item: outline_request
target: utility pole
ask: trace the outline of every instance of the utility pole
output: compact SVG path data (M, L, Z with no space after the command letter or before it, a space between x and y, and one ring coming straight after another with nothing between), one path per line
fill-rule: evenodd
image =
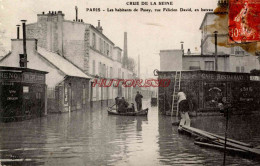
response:
M214 32L215 36L215 71L218 71L218 60L217 47L217 35L218 31L216 31Z

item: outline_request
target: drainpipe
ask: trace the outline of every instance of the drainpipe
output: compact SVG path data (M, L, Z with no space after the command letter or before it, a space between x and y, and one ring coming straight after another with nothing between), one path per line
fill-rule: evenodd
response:
M22 24L23 32L23 49L24 57L23 61L24 63L24 67L27 68L27 58L26 43L26 24L25 26L26 20L21 20Z
M218 60L217 47L217 33L219 32L215 31L214 33L215 37L215 71L218 71Z

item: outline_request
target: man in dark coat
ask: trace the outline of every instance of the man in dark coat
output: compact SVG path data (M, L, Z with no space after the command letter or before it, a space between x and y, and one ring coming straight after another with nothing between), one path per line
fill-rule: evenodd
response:
M137 107L137 111L140 111L142 108L142 98L143 98L142 94L138 93L140 92L138 90L135 98L135 100Z
M118 109L120 113L126 113L127 111L128 106L130 105L128 103L124 98L123 96L119 104L119 108Z

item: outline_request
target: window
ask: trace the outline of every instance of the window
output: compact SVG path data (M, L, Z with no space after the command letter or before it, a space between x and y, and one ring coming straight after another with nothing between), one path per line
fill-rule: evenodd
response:
M117 55L117 59L120 63L121 61L121 53L122 52L118 51Z
M92 87L91 85L92 91L93 89L92 94L92 101L95 101L96 99L97 91L96 93L97 87L98 86Z
M100 37L100 52L103 53L103 41Z
M214 71L214 61L205 61L205 70L209 70Z
M55 88L49 88L48 86L47 93L47 98L50 99L55 99Z
M110 67L110 78L113 78L113 69L114 68Z
M244 66L241 66L241 72L245 72L245 70Z
M84 104L86 104L86 88L84 87L87 87L83 84L82 98L83 105Z
M95 48L96 48L96 36L94 32L92 36L93 37L92 40L92 47Z
M111 58L112 56L112 46L110 46L110 53L109 51Z
M68 101L68 86L66 84L64 87L64 99L65 105Z
M99 76L103 75L102 74L102 66L100 61L99 63Z
M23 86L23 93L29 93L29 87L27 86Z
M119 67L118 72L118 78L120 78L121 73L121 69Z
M25 58L24 54L19 54L20 58L20 67L25 67Z
M99 51L102 52L102 40L103 39L99 38Z
M109 67L107 65L106 70L106 77L109 77Z
M236 66L236 72L240 72L240 67L238 66Z
M190 61L189 63L190 65L189 70L200 70L200 62L198 61Z
M106 47L106 53L108 57L109 55L109 44L107 42Z
M236 66L236 72L245 72L245 67L243 66L239 67L241 66Z
M102 73L103 77L106 77L106 66L107 65L103 64L103 72Z
M231 47L231 54L236 55L245 55L245 52L241 47L237 46L233 46L235 47Z
M92 71L93 73L91 74L95 75L96 74L95 71L95 60L93 60L93 67L92 65L93 69Z
M104 40L104 46L103 44L104 49L103 52L105 55L106 51L106 42Z

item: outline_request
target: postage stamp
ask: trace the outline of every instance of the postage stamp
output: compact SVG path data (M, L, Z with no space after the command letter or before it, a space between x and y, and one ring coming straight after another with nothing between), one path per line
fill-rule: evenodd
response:
M229 0L229 42L234 43L253 42L260 41L260 32L259 34L260 26L260 16L259 18L260 10L260 1L258 0Z

